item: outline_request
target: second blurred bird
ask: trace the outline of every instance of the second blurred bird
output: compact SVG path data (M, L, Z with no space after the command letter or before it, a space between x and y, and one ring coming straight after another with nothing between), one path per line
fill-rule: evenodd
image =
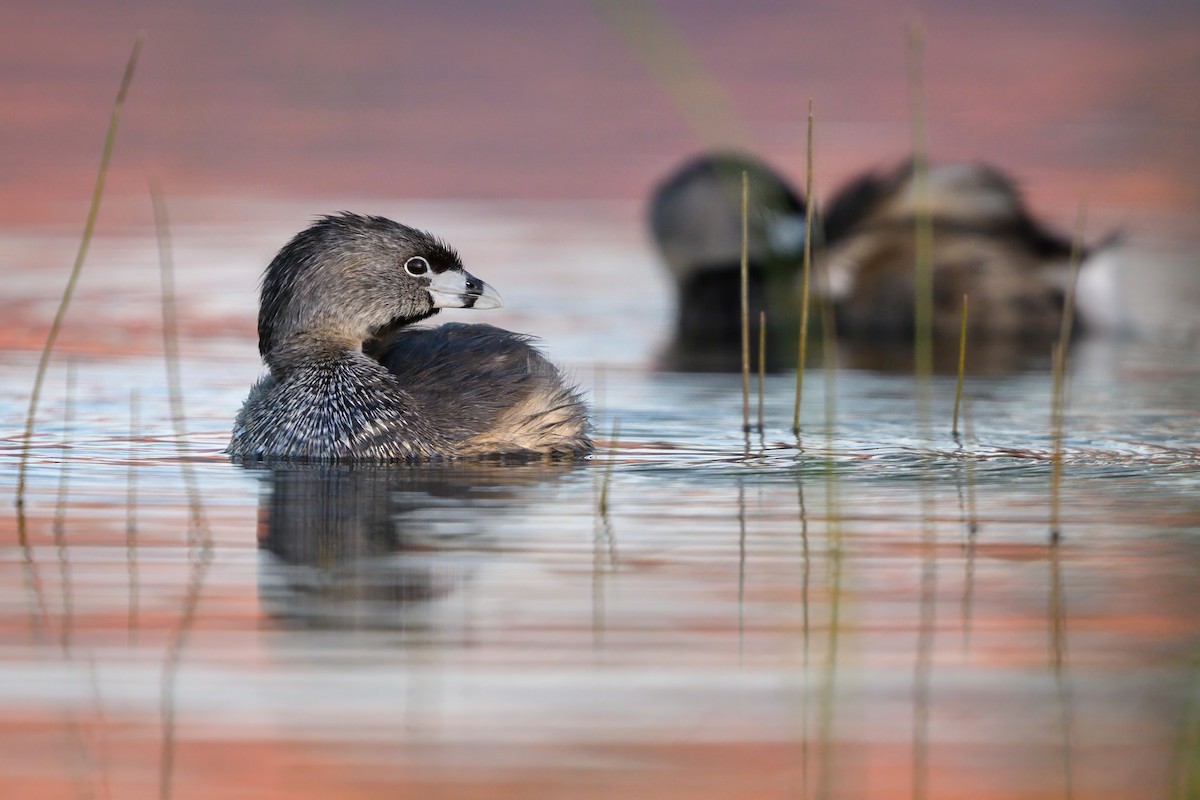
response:
M909 161L888 172L866 172L841 189L814 223L811 321L816 324L818 303L831 303L839 337L854 344L859 365L904 368L904 353L910 354L914 330L914 267L917 256L917 218L926 210L932 234L930 258L933 275L933 329L936 349L945 354L957 348L963 294L970 295L970 338L979 353L1011 364L1015 353L1046 354L1059 329L1069 271L1071 242L1031 216L1012 181L996 168L980 164L931 165L923 186ZM740 259L742 239L742 174L748 176L748 255L752 364L756 364L759 311L767 315L767 369L778 370L795 367L799 313L799 286L805 238L805 199L769 166L744 154L722 152L703 155L683 164L653 190L649 212L653 238L677 286L679 307L673 339L664 359L666 369L726 371L741 367Z
M777 370L794 363L797 318L794 287L802 265L805 230L805 203L800 194L764 162L743 154L724 152L703 155L684 163L653 190L649 220L654 241L677 286L678 307L674 337L664 357L665 368L686 371L729 371L741 368L740 270L742 243L742 175L747 175L748 201L749 312L753 330L757 333L759 312L765 310L768 323L768 369Z

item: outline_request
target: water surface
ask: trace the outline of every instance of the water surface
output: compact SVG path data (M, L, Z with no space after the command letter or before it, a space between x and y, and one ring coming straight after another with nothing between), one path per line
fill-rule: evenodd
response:
M0 605L0 788L11 797L768 797L1091 798L1182 797L1196 773L1200 455L1200 365L1187 347L1086 341L1074 349L1057 543L1051 540L1050 378L1045 363L968 379L964 435L950 436L953 378L934 378L924 408L908 373L812 369L806 377L802 437L790 433L795 374L766 378L764 431L742 435L740 376L664 374L651 368L669 332L668 291L620 210L484 212L432 206L423 222L457 243L472 270L502 291L508 306L487 321L540 334L593 398L599 449L580 464L422 465L383 469L241 468L222 455L232 417L259 368L252 337L255 279L299 213L281 209L274 229L179 227L175 237L186 436L174 437L162 357L154 242L145 232L98 242L50 373L29 460L25 513L4 516ZM12 326L0 365L0 469L13 487L36 354ZM7 309L37 331L60 289L30 253L70 252L71 241L47 237L17 260Z

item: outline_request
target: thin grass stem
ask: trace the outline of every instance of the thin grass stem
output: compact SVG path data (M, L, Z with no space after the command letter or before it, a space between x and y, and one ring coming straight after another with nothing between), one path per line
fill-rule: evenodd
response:
M180 459L181 470L191 516L190 530L198 532L205 528L199 486L186 451L186 425L179 357L176 295L169 219L162 187L155 181L151 182L151 192L159 254L163 343L169 402L175 439L176 451Z
M933 368L933 289L934 285L932 208L929 175L929 154L923 68L924 32L919 22L914 20L909 29L908 62L914 193L918 202L914 223L914 377L916 382L918 422L922 437L928 440L930 436L930 390ZM935 500L929 477L921 480L922 563L920 615L914 681L913 763L911 796L916 800L923 800L928 794L929 770L928 748L929 730L930 669L936 627L936 547Z
M1059 337L1052 350L1053 383L1051 420L1053 441L1050 524L1050 537L1052 542L1058 542L1061 536L1060 502L1063 465L1066 403L1066 355L1072 333L1075 301L1081 257L1083 232L1086 222L1086 204L1081 203L1078 211L1070 258L1070 273L1060 327Z
M17 483L16 504L18 508L23 507L28 462L38 406L48 364L62 326L91 243L106 182L120 116L142 47L142 38L140 34L135 41L114 102L104 143L98 172L79 248L39 359L26 416Z
M963 391L968 327L968 296L964 293L962 305L960 338L957 371L957 380L954 407L953 411L952 436L957 440L959 436L959 428L958 424Z
M168 646L161 677L160 692L163 735L159 763L159 799L166 800L172 796L174 780L176 745L176 726L175 689L179 669L195 620L207 572L212 560L212 537L203 512L202 498L185 446L186 425L179 372L174 279L166 204L161 190L155 183L151 187L160 259L164 347L170 402L178 456L189 503L188 539L190 568L188 585L184 599L178 628Z
M792 428L793 434L798 436L800 432L800 416L807 356L810 298L813 214L815 202L813 196L813 106L811 98L808 104L806 154L805 217L805 232L802 271L802 278L799 339L798 346L796 388Z
M749 199L748 172L742 171L741 220L740 290L741 336L742 385L743 393L743 432L748 432L750 428L749 396L750 372L749 291L749 245L748 212Z

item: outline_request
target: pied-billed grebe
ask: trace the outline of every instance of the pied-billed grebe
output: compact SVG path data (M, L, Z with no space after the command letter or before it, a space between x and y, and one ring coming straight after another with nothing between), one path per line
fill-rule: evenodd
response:
M228 452L241 460L389 461L498 455L576 455L591 450L585 406L577 392L524 336L485 325L449 324L434 328L405 328L446 308L495 308L501 301L493 288L466 272L452 248L428 234L381 217L345 213L323 218L285 244L268 267L262 282L259 322L259 350L271 372L253 387L237 418Z
M769 330L767 367L774 369L794 364L797 307L793 295L794 281L802 264L805 227L805 205L801 195L764 162L745 154L718 152L697 156L676 169L652 191L649 214L653 239L678 288L678 313L675 338L666 357L667 367L689 370L728 370L740 367L740 271L742 236L742 174L747 174L749 304L752 323L757 326L760 310L767 312Z
M969 295L969 322L973 337L1041 341L1058 334L1068 276L1071 242L1045 227L1029 213L1012 181L996 168L979 164L938 164L929 166L927 212L931 221L935 337L957 341L960 332L962 296ZM868 173L852 181L833 198L824 217L824 245L817 264L836 308L839 333L887 341L911 336L914 325L914 269L917 247L915 224L922 207L912 162L906 162L887 174Z

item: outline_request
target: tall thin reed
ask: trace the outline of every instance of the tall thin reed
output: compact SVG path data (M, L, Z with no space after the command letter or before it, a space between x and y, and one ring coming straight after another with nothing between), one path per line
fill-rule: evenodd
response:
M813 215L815 202L813 198L813 107L811 98L808 103L806 151L805 218L805 231L802 272L801 309L798 351L796 388L792 430L794 435L800 435L800 415L807 355L810 297L810 280L811 276Z
M207 571L212 559L212 537L203 512L202 499L193 470L185 449L186 428L179 375L174 282L168 219L161 189L153 183L151 189L160 259L164 347L167 368L168 388L180 466L189 500L189 518L188 537L190 572L178 628L168 646L161 676L160 690L163 733L159 764L159 799L166 800L172 796L176 754L175 689L179 667L195 620Z
M1052 350L1053 367L1052 426L1053 440L1050 530L1051 595L1049 612L1051 619L1051 655L1060 710L1060 726L1062 733L1062 765L1065 796L1069 800L1074 797L1074 785L1072 759L1073 702L1066 670L1067 615L1061 565L1061 555L1058 544L1061 539L1060 510L1066 403L1066 358L1072 332L1075 301L1086 218L1086 202L1081 202L1078 211L1070 255L1070 274L1060 326L1059 337Z
M1078 212L1070 257L1070 276L1064 301L1059 337L1052 350L1053 376L1052 405L1052 433L1054 441L1052 468L1050 529L1051 542L1057 542L1061 537L1060 516L1060 500L1063 469L1063 457L1066 397L1066 355L1072 333L1075 301L1081 257L1083 232L1086 222L1086 203L1081 203Z
M965 360L967 342L968 320L968 296L964 293L962 305L960 338L957 371L957 381L953 413L952 436L957 440L959 436L959 430L958 423L964 382Z
M202 505L198 484L186 452L186 427L179 362L176 295L169 221L166 203L161 186L153 180L150 189L155 221L156 235L159 252L163 344L169 401L177 451L191 515L191 530L196 533L203 528Z
M135 41L120 84L111 113L97 176L79 248L39 359L26 416L19 467L16 496L17 508L23 508L27 468L33 430L42 387L49 360L60 331L92 239L106 181L120 116L142 47L142 38L140 34Z
M749 245L748 214L749 192L747 171L742 171L741 221L742 235L741 241L740 272L741 349L742 363L743 411L743 431L747 433L750 429L749 418L750 348L749 317L749 266L748 253Z

